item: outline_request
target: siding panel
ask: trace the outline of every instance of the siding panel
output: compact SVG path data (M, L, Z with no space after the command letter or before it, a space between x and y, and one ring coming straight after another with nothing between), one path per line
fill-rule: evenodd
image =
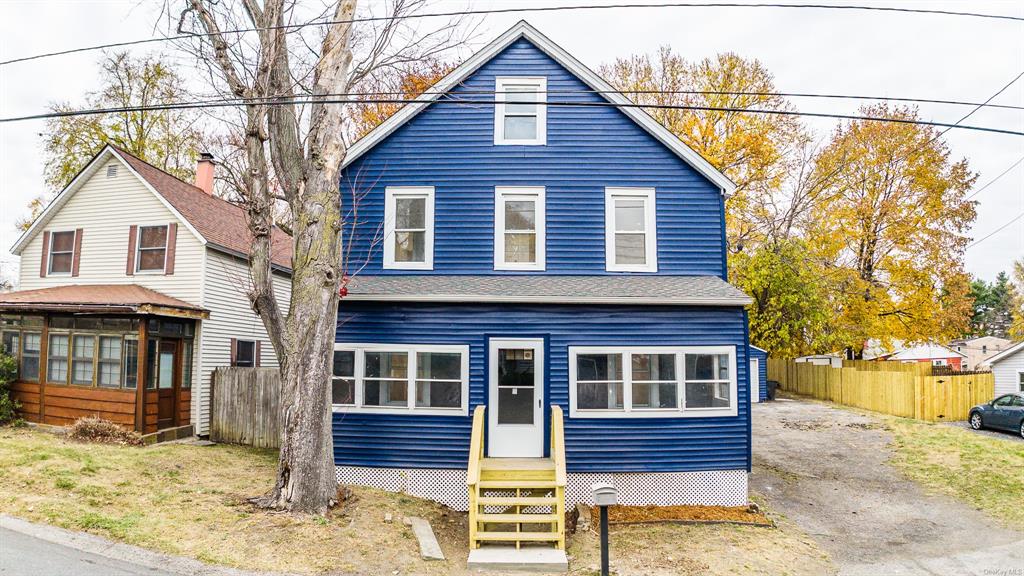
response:
M461 344L470 346L470 410L486 401L486 337L545 337L547 344L546 404L558 403L568 416L568 345L730 345L737 346L738 388L738 415L734 417L619 419L567 418L565 427L568 470L575 472L720 470L749 468L749 418L746 344L742 309L679 307L476 305L449 306L422 304L393 305L342 301L337 338L339 342L380 343ZM335 459L338 465L438 468L464 468L468 459L471 417L417 416L336 412L333 422Z
M759 394L759 400L763 402L767 400L767 353L753 347L750 347L749 351L752 358L758 359L759 373L759 381L760 385Z

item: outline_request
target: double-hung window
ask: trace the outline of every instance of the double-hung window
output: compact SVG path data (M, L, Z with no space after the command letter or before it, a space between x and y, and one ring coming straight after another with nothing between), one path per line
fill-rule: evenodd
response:
M50 237L48 274L72 274L76 231L69 231L51 232Z
M546 145L546 107L543 103L546 99L546 77L498 77L496 81L495 92L496 101L495 110L494 144L499 145Z
M23 332L23 338L24 338L22 351L21 362L19 373L22 380L35 382L39 380L40 362L41 334L37 332Z
M69 334L50 334L47 349L47 357L48 357L46 378L48 383L61 384L68 384Z
M99 341L100 345L99 347L97 385L101 387L120 388L121 384L122 360L122 337L100 336Z
M72 376L71 380L71 384L90 386L92 385L95 366L95 348L96 338L92 335L76 335L73 338Z
M331 386L334 409L341 412L354 411L448 415L468 415L468 392L469 352L467 345L339 344L335 348Z
M234 344L235 348L232 366L239 367L252 367L256 366L256 341L252 340L236 340Z
M434 187L387 187L385 197L384 268L399 269L431 270L433 266L434 219Z
M495 270L545 270L545 192L543 187L497 187L495 194Z
M136 262L136 272L161 272L165 270L166 263L168 228L167 224L158 226L141 226L138 230L138 236Z
M657 272L656 249L655 189L651 188L607 188L605 200L606 214L606 267L608 271L637 272Z
M735 361L735 347L727 346L672 347L658 346L648 347L629 346L625 347L569 347L570 389L570 415L574 417L680 417L737 415Z

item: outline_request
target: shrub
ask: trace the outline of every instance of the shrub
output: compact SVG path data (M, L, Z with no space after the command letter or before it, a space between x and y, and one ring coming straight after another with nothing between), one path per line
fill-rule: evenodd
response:
M143 444L142 437L138 432L126 429L116 423L93 416L79 418L72 424L68 431L68 437L74 440L85 442L112 444L128 446L139 446Z
M12 423L16 424L20 422L17 412L21 405L11 397L9 384L16 379L17 371L17 364L14 358L5 354L0 354L0 425Z

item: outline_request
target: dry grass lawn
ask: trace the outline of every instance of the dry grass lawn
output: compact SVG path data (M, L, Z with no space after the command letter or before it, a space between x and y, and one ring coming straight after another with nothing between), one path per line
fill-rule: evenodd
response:
M20 518L88 532L155 550L244 569L302 573L466 575L467 536L466 515L424 500L365 488L354 488L353 498L324 518L297 517L254 510L245 500L269 487L277 458L271 452L226 445L167 444L140 448L76 443L56 435L31 429L0 428L0 511ZM613 566L619 574L772 574L821 574L831 572L829 561L809 538L784 521L779 529L723 525L707 526L651 525L614 527L612 533ZM431 521L448 561L428 563L420 560L416 540L401 520L406 516L421 516ZM597 536L591 532L570 538L571 571L575 574L592 574L599 564ZM383 522L386 512L393 513L393 523Z

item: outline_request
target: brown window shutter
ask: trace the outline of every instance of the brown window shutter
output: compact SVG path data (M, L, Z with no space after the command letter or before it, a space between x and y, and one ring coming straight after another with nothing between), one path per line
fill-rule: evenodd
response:
M177 223L170 223L168 226L165 265L165 275L174 275L175 260Z
M234 338L230 338L230 365L235 366L237 358L237 340Z
M137 226L131 224L129 234L128 251L126 269L126 275L130 276L134 275L137 232Z
M254 363L256 367L261 367L261 341L257 340L255 344L255 356Z
M49 246L50 242L50 232L46 230L43 234L43 239L42 252L40 264L40 278L46 277L48 269Z
M83 234L83 228L78 228L75 232L74 248L71 275L75 277L79 276L81 253Z

